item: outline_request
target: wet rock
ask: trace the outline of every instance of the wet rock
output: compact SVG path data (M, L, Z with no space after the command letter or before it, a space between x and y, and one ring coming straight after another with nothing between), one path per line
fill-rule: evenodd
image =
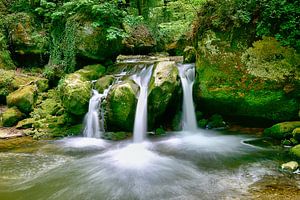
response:
M106 75L106 76L99 78L95 84L95 88L99 93L103 93L105 89L106 89L112 84L115 79L113 75Z
M6 99L7 103L7 104L9 107L16 106L20 111L24 113L28 113L33 110L33 108L37 98L38 89L36 85L28 85L23 87L22 87L15 91L9 94Z
M135 112L137 100L136 95L138 87L131 81L127 81L122 83L121 83L114 86L113 87L107 98L107 104L106 108L107 112L107 122L108 128L109 130L113 130L132 131L133 128Z
M6 110L6 111L1 114L1 118L2 124L4 127L11 127L13 126L19 121L23 118L24 118L24 114L20 112L17 108L13 107L14 108L10 108Z
M292 132L295 128L300 127L300 121L293 121L291 122L284 122L276 124L271 127L264 130L264 135L270 137L278 139L284 139L284 138L292 136Z
M286 163L285 163L281 165L281 167L283 170L294 171L299 167L298 163L295 161L291 161Z
M176 104L178 99L179 95L178 96L180 86L180 82L178 78L178 71L176 65L174 61L163 61L158 63L153 71L149 86L148 97L148 105L149 115L148 119L149 127L161 120L162 117L171 113L166 113L168 107L173 107L173 110L175 110L177 106Z

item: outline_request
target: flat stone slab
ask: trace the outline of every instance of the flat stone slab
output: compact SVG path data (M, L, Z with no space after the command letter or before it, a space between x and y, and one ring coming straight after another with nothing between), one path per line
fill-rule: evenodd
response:
M0 128L0 139L7 139L11 138L20 137L24 136L23 132L14 128Z

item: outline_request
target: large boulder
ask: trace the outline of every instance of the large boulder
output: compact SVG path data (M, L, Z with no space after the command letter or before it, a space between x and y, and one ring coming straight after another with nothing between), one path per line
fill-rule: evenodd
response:
M95 65L89 65L73 73L66 76L60 83L58 87L59 89L62 102L63 105L68 112L77 115L83 115L87 112L89 100L91 96L92 85L91 80L95 80L99 78L99 77L103 75L106 69L100 63Z
M74 73L69 75L64 79L62 81L58 86L63 106L68 112L73 114L76 115L83 115L87 112L88 108L89 98L90 100L91 94L92 84L88 81L78 74Z
M28 113L32 111L37 98L38 90L37 86L35 85L29 85L22 87L15 91L9 94L6 98L7 104L9 107L16 106L20 111L24 113Z
M115 39L108 41L107 36L107 34L104 28L96 27L94 27L91 21L84 21L80 20L79 25L79 26L76 30L76 41L77 56L78 56L85 59L90 59L100 61L104 61L110 59L114 59L120 53L122 46L122 41L119 39Z
M148 120L149 126L152 126L156 123L161 122L163 116L165 119L165 114L170 117L170 112L166 113L168 107L172 107L172 110L176 110L176 106L177 100L179 96L178 93L180 85L180 81L178 77L178 71L176 65L174 61L161 61L163 62L158 62L153 71L152 77L150 81L149 87L148 104L149 115Z
M271 127L264 130L264 135L270 137L278 139L284 139L284 138L292 136L292 133L295 128L300 127L300 121L293 121L291 122L284 122L276 124Z
M218 113L226 117L234 118L239 121L243 120L249 123L253 122L258 123L264 122L266 124L273 122L289 121L297 119L298 110L300 105L299 98L291 95L292 91L288 91L289 95L284 89L287 83L275 77L262 76L261 71L251 73L247 67L249 63L256 59L259 54L254 56L247 51L248 45L247 37L242 37L237 35L237 37L228 37L228 33L208 31L200 37L198 50L199 54L196 65L197 75L197 80L194 85L197 109L203 110L207 113ZM289 65L293 65L293 56L287 59L287 55L281 55L283 50L276 45L274 50L270 51L264 50L264 53L269 55L264 55L265 59L256 62L257 68L262 64L270 66L283 62L290 61ZM291 75L288 82L293 82L289 88L296 90L299 80ZM268 61L267 58L276 59ZM272 69L277 71L277 66ZM257 50L256 46L252 51ZM269 48L273 48L270 43ZM279 61L275 60L280 57ZM280 73L280 69L276 73Z
M24 114L19 111L16 107L11 107L13 108L8 108L7 110L2 113L1 117L2 125L5 127L9 127L13 126L24 117Z
M106 109L108 113L107 114L107 125L109 130L133 131L132 130L133 128L135 112L137 100L136 95L138 87L131 81L126 81L124 82L116 85L115 84L111 90L107 99L107 105Z

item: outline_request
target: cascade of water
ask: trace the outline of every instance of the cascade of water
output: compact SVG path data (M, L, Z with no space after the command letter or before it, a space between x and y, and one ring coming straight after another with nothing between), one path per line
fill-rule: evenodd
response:
M84 124L85 129L84 127L83 135L86 137L93 137L100 138L101 135L99 121L99 114L98 110L101 100L102 95L97 92L99 91L93 90L93 95L89 101L89 108L88 112L85 117Z
M149 68L144 67L138 74L133 75L132 78L139 86L140 87L140 91L137 104L135 116L134 129L133 133L134 137L134 142L136 143L141 142L143 141L147 131L147 102L148 90L148 86L152 73L153 66L152 64Z
M182 119L183 129L185 131L196 131L197 129L197 125L195 111L193 99L193 86L195 78L195 64L179 64L178 67L180 77L182 85L183 91L183 115Z
M109 87L104 90L102 94L99 94L97 90L92 90L93 94L93 95L89 101L89 107L88 112L85 117L84 124L85 129L84 127L83 135L86 137L100 138L103 132L105 132L105 110L103 106L101 105L102 103L106 98L109 92L113 85L119 83L122 77L126 76L126 72L122 72L118 74L115 74L115 80Z

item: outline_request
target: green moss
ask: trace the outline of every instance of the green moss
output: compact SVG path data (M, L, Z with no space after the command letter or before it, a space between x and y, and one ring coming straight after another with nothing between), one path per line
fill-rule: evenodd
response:
M295 128L300 127L300 121L294 121L292 122L285 122L276 124L273 126L264 130L264 135L270 137L277 139L282 139L289 138L292 136L292 132Z
M136 93L136 89L132 82L124 82L113 87L108 97L107 112L108 110L108 117L107 124L108 122L108 127L114 130L119 130L132 131L134 120L135 111L136 105L137 100L135 94Z
M76 115L84 115L87 111L88 107L88 103L91 96L91 92L92 86L90 82L85 80L83 77L78 74L74 73L69 75L63 80L61 82L58 87L59 89L61 99L64 107L68 112L73 114Z
M37 87L34 85L29 85L20 88L12 93L9 94L6 99L8 106L16 106L21 112L28 113L32 110L36 101L37 97Z
M291 154L296 156L296 157L300 158L300 145L298 145L294 146L294 147L290 149Z
M84 68L77 71L74 73L78 74L84 78L84 79L89 80L95 80L102 76L105 72L106 71L105 67L99 64L94 64L96 65L89 65L84 67Z
M198 50L201 55L197 61L197 79L194 86L197 99L196 104L204 111L211 113L219 113L225 116L263 119L271 121L284 121L296 119L300 104L298 99L286 94L283 89L286 83L273 80L266 80L256 76L249 74L242 61L242 53L245 48L236 49L224 35L222 38L222 33L217 34L213 33L209 33L199 42L201 45ZM297 81L291 78L290 82Z
M14 126L14 125L24 117L24 114L20 112L17 108L13 107L8 109L1 115L2 121L3 126L8 127Z
M299 142L300 142L300 128L295 128L292 133L293 137L293 138Z
M106 89L112 84L115 79L113 75L106 75L106 76L99 78L95 84L95 88L99 93L103 93L105 89Z

